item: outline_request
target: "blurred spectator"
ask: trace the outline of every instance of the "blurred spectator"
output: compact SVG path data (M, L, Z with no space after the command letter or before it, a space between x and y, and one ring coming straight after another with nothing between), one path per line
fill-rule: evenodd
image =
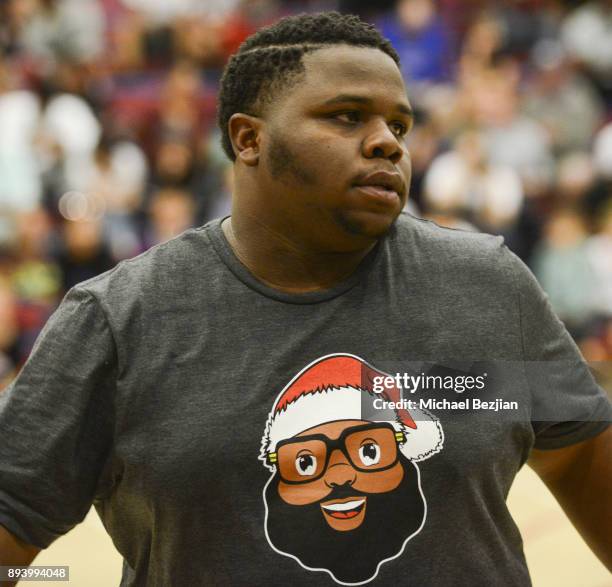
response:
M35 94L27 90L14 88L14 81L8 66L0 57L0 215L11 211L32 209L38 203L42 195L42 186L39 167L36 160L34 147L40 113L39 101ZM4 238L0 233L0 241Z
M101 206L106 213L123 214L129 214L137 210L142 203L142 196L147 170L147 162L142 150L135 144L129 141L119 141L113 144L106 140L102 140L97 147L90 165L82 169L75 186L93 195L101 201Z
M14 286L21 302L26 302L50 307L58 301L61 296L61 286L59 272L51 257L51 253L53 246L53 226L48 214L41 207L30 211L19 214L17 218L17 263L12 277Z
M183 190L172 188L166 188L155 193L150 205L150 224L146 232L145 241L147 247L162 243L178 235L192 226L194 210L194 204L191 194Z
M594 185L585 198L585 205L590 214L596 218L612 201L612 122L605 125L594 138L593 153L593 162L597 175Z
M213 20L182 18L176 24L175 33L175 49L178 56L204 67L219 68L224 61L224 26L217 19Z
M549 40L538 42L534 50L532 62L535 68L535 76L527 88L524 97L524 112L540 122L546 129L553 149L558 153L589 148L594 133L601 123L604 111L602 100L589 83L574 71L567 59L560 43Z
M41 132L48 143L59 145L66 161L67 173L78 172L70 168L77 168L90 160L101 136L102 129L93 111L86 101L77 95L63 93L51 97L46 104L42 114L41 125Z
M422 207L424 178L431 163L442 148L442 137L435 120L430 116L424 116L421 112L417 110L415 123L406 140L412 164L411 174L412 176L409 195L411 201L419 207Z
M214 97L203 84L197 68L186 62L180 62L171 68L163 78L155 80L147 80L142 87L142 95L136 96L124 95L122 100L115 104L114 115L121 119L125 118L125 134L131 129L140 138L145 152L153 160L162 142L181 143L191 150L213 124L215 113ZM151 99L151 93L155 99Z
M195 224L202 224L211 219L225 216L230 213L231 203L231 195L233 187L233 168L220 147L220 138L217 132L204 138L198 149L199 165L193 192L196 204L195 217Z
M54 236L52 220L44 209L39 207L27 212L20 213L16 218L16 244L14 248L14 263L9 276L18 302L18 317L20 332L17 351L18 364L24 363L38 334L63 294L61 274L59 268L52 258Z
M588 246L587 239L588 233L584 218L573 209L561 209L554 212L544 227L544 240L538 247L534 257L533 266L536 275L547 294L555 311L574 335L582 334L586 325L598 312L598 285L596 273L590 263L586 262Z
M612 96L612 0L594 0L577 8L567 16L562 26L561 38L570 55L579 63L592 78L610 103Z
M465 120L470 121L481 130L485 147L490 159L491 163L511 167L520 175L526 195L539 195L551 185L554 168L554 160L551 152L549 139L543 127L534 120L520 113L519 78L518 64L513 61L507 61L493 68L483 69L464 74L461 97Z
M460 61L460 67L464 75L469 75L474 73L479 70L486 69L494 65L494 59L501 49L503 45L503 29L500 21L491 14L487 12L483 12L474 21L469 28L465 36L461 50Z
M185 62L176 65L170 70L161 93L161 100L159 113L158 130L160 138L173 138L190 140L199 135L202 129L202 123L201 114L198 108L199 104L201 83L197 68Z
M556 182L554 191L560 203L567 206L576 208L583 207L586 196L594 184L596 176L592 158L588 152L578 151L573 151L558 159Z
M53 64L59 57L77 62L89 62L102 55L104 47L104 15L97 0L30 0L29 5L29 13L23 25L20 38L23 48L32 58Z
M82 217L70 217L71 220L102 220L104 239L108 244L113 259L117 261L131 257L141 252L141 248L136 214L143 202L143 195L147 170L147 163L143 152L136 144L126 141L120 141L113 145L108 140L102 140L96 150L92 162L81 169L78 181L74 182L75 187L81 189L88 199L88 205Z
M425 179L425 202L429 211L450 214L460 217L492 232L501 233L510 229L516 221L522 206L523 194L521 182L516 172L510 167L491 164L483 147L483 137L476 132L464 132L457 140L455 149L439 156L433 161Z
M371 2L371 0L341 0L337 3L339 12L359 15L363 19L367 21L375 20L380 14L392 10L397 0L379 0L375 3ZM330 10L334 8L334 6L329 6L325 9Z
M191 145L187 141L169 139L160 143L155 154L153 173L153 183L157 186L170 186L188 188L194 177L196 165L195 153Z
M219 189L208 194L208 204L207 209L208 219L221 218L230 214L231 210L231 196L233 188L234 174L233 166L226 163L221 170L222 176L222 184Z
M0 2L0 54L10 55L18 50L18 45L17 41L22 18L19 8L24 3L13 0L4 0Z
M17 343L19 335L19 329L17 307L17 300L10 283L6 278L0 275L0 391L6 387L16 372L18 361Z
M587 361L591 362L594 371L600 384L606 390L612 389L612 319L608 319L595 323L588 334L580 342L580 348Z
M259 28L271 23L284 13L317 11L334 9L336 4L335 0L302 0L281 2L280 0L239 0L232 13L227 16L222 23L220 40L225 60L236 51L242 42ZM384 8L377 9L377 15Z
M607 180L612 180L612 122L610 122L599 131L595 137L594 141L593 156L595 167L602 179Z
M420 84L431 84L449 81L453 65L451 46L450 31L438 15L433 0L399 0L394 11L387 14L379 21L379 27L384 36L390 40L400 56L402 72L412 91L417 91Z
M121 0L126 7L143 15L147 23L156 24L171 24L181 17L194 18L209 18L224 19L238 6L240 0L208 0L204 3L200 0L173 0L169 2L165 0Z
M597 232L588 238L586 245L586 259L593 268L597 279L598 287L598 306L600 313L612 319L612 199L610 199L599 220Z
M511 2L496 2L494 8L494 13L500 25L503 36L501 49L505 52L514 54L521 58L528 55L535 45L543 40L556 37L562 16L560 4L557 0L548 1L532 0L515 0Z
M66 291L76 284L113 268L114 262L103 239L102 228L100 222L95 220L86 220L70 221L64 221L62 233L62 246L57 254L57 261L61 269L63 281L63 287Z

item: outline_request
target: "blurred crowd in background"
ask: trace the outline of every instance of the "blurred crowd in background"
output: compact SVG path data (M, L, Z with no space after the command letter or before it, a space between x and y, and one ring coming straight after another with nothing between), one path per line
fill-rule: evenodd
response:
M0 0L0 389L9 382L26 359L45 321L70 287L192 227L230 212L232 170L221 149L215 119L217 88L224 63L250 33L284 15L332 9L357 14L377 26L398 50L417 122L408 140L414 166L409 211L448 226L503 235L509 247L530 266L589 361L612 361L612 1L524 0L505 1L483 0L360 0Z

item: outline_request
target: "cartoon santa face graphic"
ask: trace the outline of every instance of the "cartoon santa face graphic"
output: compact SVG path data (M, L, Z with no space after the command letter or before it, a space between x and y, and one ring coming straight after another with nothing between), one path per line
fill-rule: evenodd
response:
M374 400L373 377L388 376L354 355L334 354L316 360L298 373L280 393L269 416L259 457L272 474L263 491L266 512L265 529L267 540L274 551L294 559L306 570L326 572L340 585L358 585L367 583L375 578L381 565L400 556L409 540L418 534L425 524L427 508L417 463L442 450L443 434L439 421L424 411L394 410L387 420L375 421L362 418L363 401ZM386 390L382 397L392 401L399 399L400 389Z

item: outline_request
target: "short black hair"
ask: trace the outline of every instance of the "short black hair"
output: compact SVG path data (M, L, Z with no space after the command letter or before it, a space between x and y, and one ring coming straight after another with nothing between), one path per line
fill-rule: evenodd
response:
M353 46L379 49L388 55L399 65L399 56L388 41L372 26L354 15L345 15L334 11L314 14L302 14L284 18L270 26L263 28L248 38L230 59L222 76L218 102L218 123L222 133L222 145L225 152L233 162L235 158L228 131L228 123L231 116L238 112L254 115L267 103L271 101L273 92L283 89L296 80L305 69L301 59L304 54L326 46L344 44Z

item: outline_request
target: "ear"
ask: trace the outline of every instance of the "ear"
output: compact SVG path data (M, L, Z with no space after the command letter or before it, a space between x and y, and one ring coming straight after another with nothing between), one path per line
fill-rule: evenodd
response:
M244 163L248 166L256 166L259 160L261 133L263 122L261 118L241 113L237 113L232 115L228 123L228 132L236 158Z

